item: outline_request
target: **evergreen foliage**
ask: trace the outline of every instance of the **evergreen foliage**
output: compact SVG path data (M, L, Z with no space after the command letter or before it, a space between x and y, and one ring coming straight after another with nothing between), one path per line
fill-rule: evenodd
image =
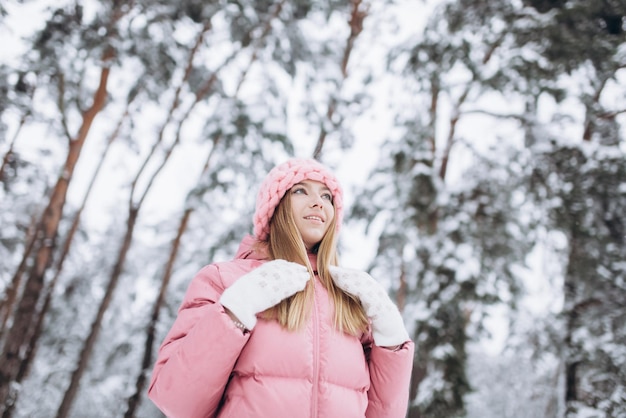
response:
M341 244L347 262L366 269L386 286L401 308L416 347L408 417L624 417L626 410L626 144L624 139L626 80L626 3L619 0L452 0L367 2L362 0L248 0L10 1L0 4L0 36L13 40L0 57L0 352L0 413L4 417L68 416L153 417L161 415L145 396L152 358L173 320L190 278L206 263L232 258L242 237L249 233L258 184L270 167L292 155L318 158L336 170L345 185L348 207ZM503 334L507 340L496 350L489 345Z

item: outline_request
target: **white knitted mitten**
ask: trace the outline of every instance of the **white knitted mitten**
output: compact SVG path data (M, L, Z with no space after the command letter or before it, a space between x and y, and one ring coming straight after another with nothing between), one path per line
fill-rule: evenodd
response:
M334 266L330 266L330 273L336 285L343 290L357 297L361 302L366 314L372 320L372 331L375 344L382 347L387 347L399 345L410 340L401 315L397 307L390 298L383 286L367 273L362 271Z
M288 297L305 288L307 282L311 277L306 267L300 264L280 259L276 259L265 263L241 277L225 290L221 296L219 302L228 309L245 325L247 329L252 330L256 324L256 314L264 311Z

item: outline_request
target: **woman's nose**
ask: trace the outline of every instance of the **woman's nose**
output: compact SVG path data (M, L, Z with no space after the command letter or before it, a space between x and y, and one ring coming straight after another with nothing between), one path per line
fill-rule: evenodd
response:
M321 196L312 196L311 203L311 207L313 207L317 206L321 208L322 207L324 202Z

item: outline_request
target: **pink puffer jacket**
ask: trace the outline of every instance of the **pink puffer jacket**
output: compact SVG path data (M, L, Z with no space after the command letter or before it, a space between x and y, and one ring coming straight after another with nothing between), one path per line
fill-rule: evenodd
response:
M281 328L276 322L259 319L253 331L245 335L235 326L218 301L222 292L238 278L266 261L251 250L252 237L246 237L241 244L236 258L229 262L211 264L203 268L191 282L174 324L160 347L149 390L149 398L169 417L192 418L206 417L235 418L402 418L406 415L414 346L409 340L397 352L375 346L369 334L359 338L336 332L333 328L333 309L325 289L318 280L315 287L315 300L311 319L304 330L291 333Z

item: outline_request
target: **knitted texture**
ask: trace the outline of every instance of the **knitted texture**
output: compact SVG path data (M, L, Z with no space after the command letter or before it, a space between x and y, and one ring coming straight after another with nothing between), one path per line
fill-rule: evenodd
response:
M294 185L304 180L310 180L324 183L330 190L333 197L333 204L337 221L336 226L336 232L340 229L343 213L342 189L337 179L325 166L313 159L305 159L293 158L273 168L268 174L261 185L256 202L256 208L254 216L254 233L257 239L264 241L268 238L270 221L278 204L288 190Z
M397 307L390 298L382 285L366 272L352 269L330 266L329 270L335 284L343 290L357 297L360 301L367 316L372 320L372 333L375 344L379 346L394 346L399 345L409 340L408 333L404 325L403 318Z
M220 303L231 311L248 330L252 330L256 324L256 314L264 311L297 292L303 290L311 276L306 266L280 259L276 259L265 263L242 276L223 292L220 298Z

